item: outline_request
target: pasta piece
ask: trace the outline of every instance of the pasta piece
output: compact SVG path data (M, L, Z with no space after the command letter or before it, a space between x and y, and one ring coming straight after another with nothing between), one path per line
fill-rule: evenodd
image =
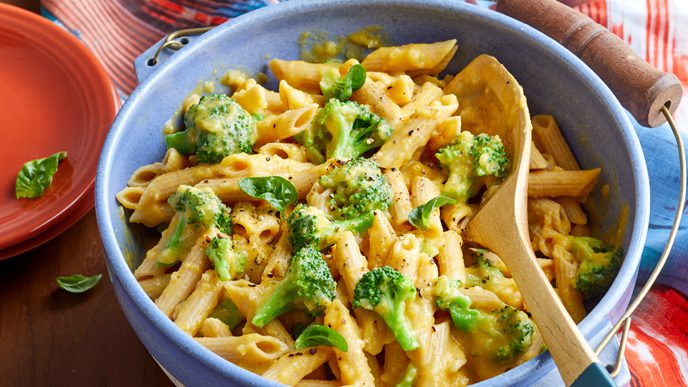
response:
M329 69L333 68L337 65L329 62L322 64L311 63L297 60L289 61L277 59L270 60L269 66L276 78L281 81L284 80L290 85L298 89L306 91L310 93L316 94L320 93L320 88L319 83L324 73Z
M299 387L337 387L342 385L341 382L329 380L304 379L302 379L294 386Z
M135 210L146 188L142 186L134 186L132 187L126 187L117 193L116 196L117 201L126 209Z
M257 138L254 146L260 146L270 142L273 142L291 137L301 132L310 126L318 108L318 104L312 104L293 110L288 110L278 115L272 115L256 123Z
M423 109L431 103L432 101L439 100L443 95L442 89L430 82L425 82L414 96L413 94L411 101L406 104L401 110L401 117L405 120L416 112Z
M534 142L532 142L531 149L529 164L529 170L542 170L548 168L548 162L542 154L538 149Z
M185 113L184 114L189 110L191 106L199 103L201 96L196 93L192 93L186 97L182 103L182 113Z
M376 210L374 213L373 223L371 227L368 231L369 244L368 261L368 269L371 270L375 268L384 266L389 251L394 243L397 239L397 236L387 217L383 212Z
M551 155L557 165L566 170L580 170L580 167L561 132L559 127L554 118L550 115L537 115L532 117L533 133L533 138L535 143L540 150Z
M429 166L417 160L413 160L402 167L401 170L404 176L406 184L409 186L411 185L414 178L420 176L426 177L438 185L442 185L446 177L439 169Z
M402 350L398 342L395 341L384 346L384 361L383 372L380 378L382 385L389 386L397 385L406 369L409 363L408 357L405 351Z
M280 231L280 219L274 209L268 204L262 204L258 206L247 202L240 202L235 205L231 214L234 232L232 236L234 244L234 251L245 254L246 258L246 262L244 271L250 280L255 283L259 282L269 258L273 252L272 243L277 237Z
M578 265L570 252L565 249L562 245L555 245L553 251L553 258L554 272L556 280L556 290L563 304L571 316L575 323L579 323L585 317L586 313L583 303L583 297L575 288L575 281Z
M267 379L282 383L289 385L294 385L328 361L332 354L332 349L320 346L307 349L289 352L281 357L275 362L261 375Z
M418 277L418 257L420 253L421 243L415 235L410 233L405 234L400 236L398 240L394 244L386 262L386 265L393 268L415 283Z
M129 187L145 187L149 185L154 179L165 172L165 165L159 161L155 163L146 165L140 167L133 172L127 183Z
M333 252L333 256L336 267L344 282L349 298L353 298L354 292L356 285L362 276L368 271L366 258L360 253L358 244L355 236L350 231L343 231L338 234Z
M451 328L448 321L433 325L429 347L426 353L427 357L423 363L423 367L419 368L419 385L445 386L450 385L452 380L451 376L458 371L466 362L466 358L461 347L451 335Z
M155 302L156 305L166 316L171 317L177 305L187 298L191 294L202 275L210 266L209 260L205 257L206 237L208 236L204 235L199 238L178 270L172 274L169 284Z
M412 72L415 70L414 76L422 73L416 70L431 70L434 75L442 70L436 71L444 63L445 67L448 62L444 59L448 56L452 56L456 49L456 40L452 39L446 41L427 44L419 43L393 47L382 47L372 52L365 58L361 64L369 71L380 71L392 73L399 72Z
M389 209L391 216L392 223L396 231L400 232L410 230L410 225L408 221L408 215L413 208L411 202L409 191L405 182L403 174L397 168L391 168L384 172L384 176L390 185L392 190L392 203Z
M588 170L572 171L559 170L553 171L536 171L529 174L528 197L557 197L561 196L576 197L580 197L588 195L596 185L598 177L601 171L600 167Z
M556 202L550 199L541 198L539 199L530 199L528 202L528 221L532 247L535 252L539 251L547 257L552 257L552 250L560 235L568 235L571 229L571 225L563 208Z
M168 286L170 280L171 274L161 276L157 277L152 277L144 279L139 281L139 284L147 295L152 299L154 299L160 296L165 288Z
M437 259L440 275L445 275L451 279L460 280L462 284L466 284L466 276L462 248L462 238L457 232L450 230L443 233L441 237L441 242Z
M341 351L335 348L334 350L340 372L342 382L346 384L356 384L362 386L374 386L375 382L363 349L365 343L361 340L356 322L351 316L346 308L339 300L335 299L328 306L325 312L324 321L324 325L333 329L342 335L345 339L348 345L348 351Z
M279 94L282 105L286 107L287 110L294 110L314 104L321 106L326 102L323 96L310 94L290 86L284 79L279 84Z
M204 165L199 165L172 172L162 174L154 179L146 188L129 220L132 223L141 223L147 227L154 227L162 223L169 222L174 214L174 212L167 203L167 201L171 194L175 192L180 185L194 185L206 179L216 178L221 176L221 171L218 166Z
M582 208L580 203L578 199L573 197L561 197L555 199L562 207L571 223L578 225L586 225L588 220L586 212Z
M458 45L454 45L448 54L439 62L433 67L427 70L423 70L411 71L408 72L410 76L416 77L424 75L437 75L443 71L448 65L453 58L458 49Z
M221 294L224 290L217 277L215 270L209 270L203 274L195 289L191 294L184 302L180 304L176 314L175 323L178 327L191 336L195 336L196 332L200 329L202 323L210 314L218 302Z
M353 93L352 100L361 104L368 105L374 113L385 119L395 130L402 124L401 113L401 109L387 94L384 85L367 79L362 87Z
M267 281L271 279L280 279L284 277L289 267L289 264L292 257L292 248L289 239L286 222L283 222L281 226L281 232L280 237L273 250L263 272L262 281Z
M262 145L257 151L257 153L273 157L279 157L283 159L290 159L302 162L307 162L307 156L304 148L296 144L276 142L273 142Z
M233 336L228 326L218 318L209 317L204 320L199 332L200 335L204 337L228 337Z
M258 303L266 290L269 290L270 284L262 282L259 286L244 280L239 281L234 281L225 285L226 294L237 307L242 315L246 317L247 322L244 328L244 334L255 332L272 336L277 338L293 350L294 342L291 336L279 319L275 319L266 324L263 328L254 327L250 322L253 317Z
M373 157L381 167L385 168L400 167L412 158L413 154L419 149L427 144L436 126L445 119L452 115L456 111L458 104L456 97L452 95L445 95L436 104L434 103L423 110L414 113L404 125L394 131L391 137L387 140Z
M306 172L313 168L313 164L287 159L267 157L259 154L249 155L242 153L228 156L224 158L218 168L222 176L230 178L239 177L274 176L281 176L285 178Z
M412 100L414 91L415 85L413 81L410 77L406 75L402 75L388 84L386 92L390 99L397 105L402 106L408 103Z
M417 260L418 262L418 272L414 280L415 285L420 291L421 296L406 302L406 306L405 313L414 331L416 338L420 344L419 348L413 351L407 353L413 364L421 370L429 366L428 364L431 347L431 340L433 332L435 305L434 301L426 296L430 287L434 281L438 276L438 271L434 261L425 254L421 253ZM419 384L424 384L423 376L421 371L420 376Z
M208 349L225 359L255 372L259 372L275 364L277 360L289 350L289 347L275 337L266 336L254 333L240 336L195 338L195 340Z
M268 91L260 85L254 84L254 85L235 92L231 97L249 113L255 115L262 114L268 108L268 104L266 94Z
M448 145L454 141L461 131L461 116L452 116L439 123L435 130L432 134L427 146L427 151L433 154L439 149Z

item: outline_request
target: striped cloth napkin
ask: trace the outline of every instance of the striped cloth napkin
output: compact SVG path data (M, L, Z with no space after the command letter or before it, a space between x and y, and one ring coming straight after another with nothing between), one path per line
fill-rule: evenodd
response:
M252 10L275 3L280 0L146 0L140 1L118 0L101 1L81 0L42 0L42 14L61 24L80 38L103 63L124 98L137 86L132 63L137 56L168 33L178 29L205 26L213 26ZM626 357L631 373L631 386L688 386L688 301L685 296L688 292L688 215L684 220L669 262L660 279L663 286L655 287L634 316ZM578 9L619 36L642 57L661 70L673 72L688 86L688 0L561 0ZM667 128L649 129L638 126L637 130L647 161L651 186L651 221L638 284L642 284L654 266L666 242L676 208L678 187L678 164L673 137ZM688 141L688 97L684 99L675 116L684 138ZM493 1L467 0L483 7L494 7Z

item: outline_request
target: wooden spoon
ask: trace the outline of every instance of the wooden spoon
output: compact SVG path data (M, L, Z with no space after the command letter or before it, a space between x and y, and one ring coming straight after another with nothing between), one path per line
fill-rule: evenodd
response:
M600 364L598 359L573 321L538 264L530 243L527 220L527 191L532 127L523 91L511 74L494 58L488 55L481 55L464 68L447 86L448 90L455 93L461 102L460 109L463 130L499 135L504 143L512 163L511 172L468 224L464 234L465 239L483 246L494 252L506 263L533 318L566 384L570 385L583 376L594 376L593 380L585 377L586 385L615 385L608 373Z
M613 385L613 382L571 319L536 261L529 241L526 206L528 167L531 143L530 122L518 130L504 133L508 127L501 126L502 134L514 151L510 156L513 161L512 171L500 187L470 222L465 233L466 238L493 250L505 261L531 313L566 384L581 385ZM667 121L661 111L664 106L673 114L682 96L682 86L675 75L658 70L639 57L619 38L586 16L554 0L498 0L496 10L528 24L553 38L580 58L596 72L611 89L624 107L629 110L641 125L656 127ZM517 117L523 122L528 121L527 108L518 110Z

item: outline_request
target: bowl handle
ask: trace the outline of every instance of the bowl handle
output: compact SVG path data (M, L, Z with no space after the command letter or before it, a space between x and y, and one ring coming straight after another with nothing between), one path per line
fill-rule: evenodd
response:
M168 35L149 48L136 58L134 62L134 67L137 77L139 83L141 83L151 74L166 62L174 53L192 42L199 35L212 29L212 27L204 27L200 28L195 28L178 30Z
M581 13L555 0L498 0L496 10L519 20L541 31L564 46L581 59L607 84L625 108L629 110L639 123L645 126L656 127L666 122L662 107L666 107L672 114L678 106L682 95L682 89L679 79L673 74L660 71L635 54L619 37Z

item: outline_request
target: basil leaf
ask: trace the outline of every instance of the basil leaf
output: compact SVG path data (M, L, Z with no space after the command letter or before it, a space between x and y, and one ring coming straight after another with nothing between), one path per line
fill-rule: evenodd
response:
M319 84L323 95L328 99L335 98L341 101L347 101L351 96L353 92L363 86L367 77L365 68L361 64L357 64L350 67L346 75L342 77L337 69L330 69L323 75Z
M336 331L330 328L318 324L314 324L307 327L299 336L295 341L294 348L298 350L321 345L324 346L334 347L344 352L348 351L348 345L344 337Z
M423 230L427 230L429 226L428 224L429 218L433 210L447 204L455 204L457 200L444 196L438 196L415 208L409 213L408 217L409 223L410 223L417 228Z
M347 73L346 77L350 80L346 83L350 83L352 92L361 88L365 82L367 76L365 68L359 64L351 66Z
M92 276L74 275L57 277L56 280L60 288L71 293L82 293L87 291L94 287L98 283L102 276L102 274L97 274Z
M57 170L59 161L67 157L67 152L59 152L47 157L30 161L24 164L21 170L18 174L15 183L15 192L16 198L33 198L40 197L52 182L52 179Z
M279 211L283 213L285 206L297 203L298 199L296 189L292 183L282 177L276 176L269 176L267 177L256 177L244 178L239 181L239 186L242 191L253 197L262 199L268 202Z

